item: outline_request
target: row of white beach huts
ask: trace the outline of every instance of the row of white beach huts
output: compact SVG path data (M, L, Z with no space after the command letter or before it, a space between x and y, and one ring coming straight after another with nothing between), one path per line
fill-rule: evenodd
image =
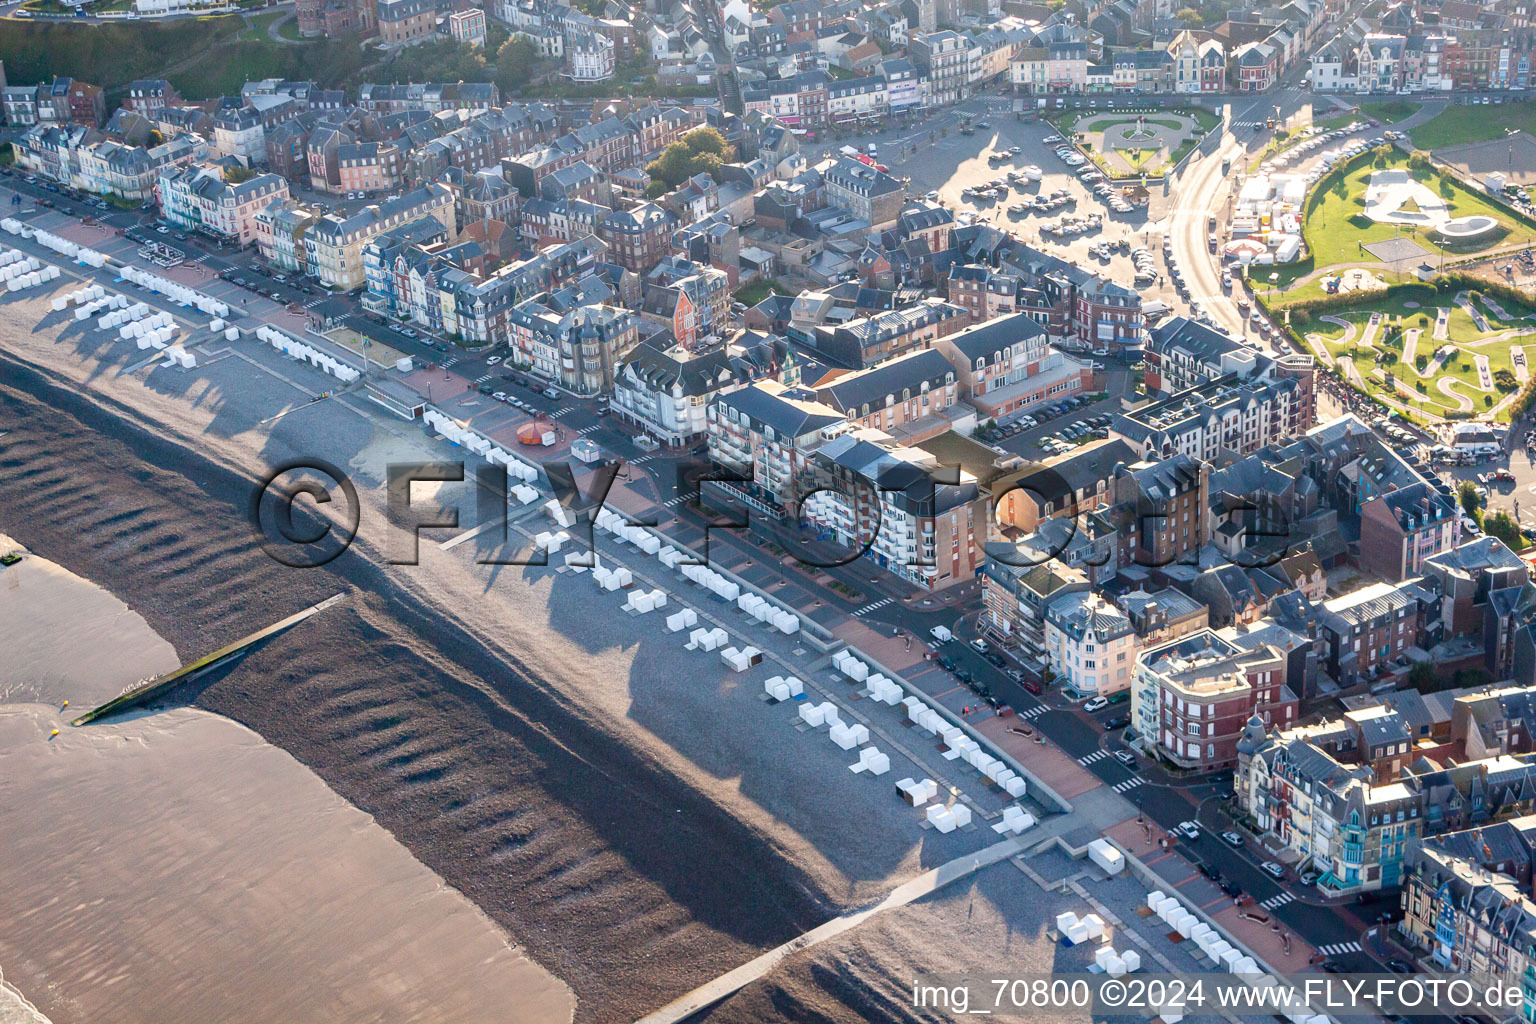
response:
M658 536L610 509L602 509L593 522L596 530L611 535L617 544L630 544L724 601L734 602L742 613L755 622L789 635L800 630L799 616L693 559L694 555L664 544ZM903 697L903 687L883 675L870 672L868 665L844 648L833 655L833 665L847 677L863 684L874 703L905 707L908 715L946 736L956 757L963 756L1013 797L1022 797L1025 790L1024 780L980 751L980 745L946 722L918 696ZM837 706L828 700L816 702L805 699L804 682L795 676L774 675L764 680L764 693L775 702L801 700L796 718L812 729L825 729L829 740L843 751L860 748L858 761L848 767L855 774L885 775L891 768L890 755L870 744L870 728L863 723L844 721ZM666 616L666 628L673 633L688 631L685 650L717 653L733 671L743 672L762 662L764 654L757 646L732 644L729 633L719 626L701 625L696 609L684 607ZM598 586L609 591L634 587L634 576L626 567L605 567L596 552L568 552L564 566L574 571L591 571ZM951 806L935 802L925 810L926 819L941 833L971 824L971 807L959 802ZM632 590L621 610L637 615L669 606L669 595L659 588ZM914 806L922 806L937 797L937 783L904 779L898 786ZM1036 823L1034 817L1013 804L994 828L1000 832L1021 832ZM560 526L570 526L574 520L568 511L552 500L545 508Z
M210 316L229 318L229 306L222 301L190 287L129 265L123 267L121 274L123 278L153 293L162 294L181 305L193 307Z
M295 358L307 362L346 383L357 380L361 375L357 369L298 339L278 328L263 324L256 329L258 339Z
M41 261L17 250L8 248L0 251L0 278L8 292L17 292L40 286L44 283L57 279L61 274L58 267Z
M14 218L2 218L0 222L0 230L19 237L32 239L49 249L71 258L82 264L96 268L104 267L108 259L104 254L47 231L33 228Z

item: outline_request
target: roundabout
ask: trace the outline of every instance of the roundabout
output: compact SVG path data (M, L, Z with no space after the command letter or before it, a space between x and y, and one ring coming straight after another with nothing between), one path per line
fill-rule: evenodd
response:
M1082 150L1107 177L1118 179L1162 175L1179 162L1220 119L1204 109L1192 108L1187 110L1160 110L1148 112L1088 111L1069 123L1064 119L1058 126L1064 136L1074 139Z

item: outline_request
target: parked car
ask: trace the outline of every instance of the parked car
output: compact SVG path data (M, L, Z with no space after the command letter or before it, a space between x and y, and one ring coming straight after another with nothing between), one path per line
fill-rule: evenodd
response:
M1240 834L1231 830L1221 832L1221 839L1228 845L1235 849L1240 849L1243 845L1243 840Z
M558 399L560 396L558 391L552 387L547 387L543 389L542 394L547 398L552 399Z
M989 650L989 646L985 640L977 637L970 642L970 646L979 653L985 654Z
M1266 873L1278 880L1283 879L1285 874L1283 866L1274 861L1266 861L1261 865L1261 869Z
M1105 731L1112 731L1130 726L1130 716L1121 715L1105 720L1104 725Z
M1106 697L1097 696L1090 699L1083 704L1083 711L1090 713L1094 713L1107 707L1109 703Z
M1200 836L1200 832L1198 824L1191 820L1185 820L1178 825L1175 830L1189 840L1197 840Z
M1114 753L1115 758L1128 767L1135 767L1137 762L1135 756L1130 751L1120 750Z

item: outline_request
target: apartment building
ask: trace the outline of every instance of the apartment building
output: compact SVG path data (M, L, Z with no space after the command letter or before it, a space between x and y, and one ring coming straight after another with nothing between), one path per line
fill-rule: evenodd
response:
M215 113L212 120L214 149L219 156L233 158L248 167L266 163L265 127L260 112L248 105L237 108L226 108Z
M1117 532L1119 565L1153 568L1192 563L1211 538L1209 507L1209 464L1187 455L1179 454L1160 461L1146 461L1116 466L1110 484L1111 497L1106 515Z
M1438 619L1438 606L1430 592L1414 583L1378 582L1324 602L1318 618L1320 632L1326 643L1326 671L1342 686L1348 687L1360 682L1374 682L1396 662L1400 673L1408 666L1407 653L1419 645L1423 628L1432 608Z
M872 314L834 325L819 323L813 325L791 322L786 332L792 340L813 350L830 364L850 369L863 368L912 350L929 347L939 340L965 328L970 319L964 310L935 298L928 298L913 305Z
M539 297L516 304L507 316L511 334L509 344L523 362L532 364L534 372L560 384L577 395L594 396L612 391L619 362L638 341L638 319L630 310L608 305L583 305L563 311L553 308Z
M205 164L184 167L168 166L161 170L157 193L162 219L186 231L200 231L242 246L254 243L257 238L256 216L275 201L280 203L289 196L287 180L273 174L260 174L238 183L226 182L221 166Z
M597 226L596 234L609 248L609 260L643 276L667 256L671 238L680 223L675 214L654 203L644 203L628 210L612 211Z
M909 38L908 55L914 65L926 75L928 102L934 105L949 105L969 97L971 89L968 68L970 46L967 37L950 30L912 33Z
M1404 916L1397 929L1408 945L1442 969L1484 991L1496 987L1529 993L1530 979L1536 976L1536 902L1532 898L1530 867L1536 822L1529 817L1410 843L1401 899Z
M1148 458L1169 458L1178 453L1211 462L1224 450L1243 455L1298 437L1312 426L1315 418L1314 369L1311 356L1281 356L1275 362L1275 371L1271 379L1244 379L1228 376L1184 390L1130 412L1115 415L1111 430L1140 448Z
M1046 609L1050 602L1070 593L1089 594L1093 590L1089 578L1083 571L1053 556L1043 557L1015 542L993 541L984 545L984 560L981 570L985 614L981 623L988 634L1011 646L1028 668L1040 675L1048 665L1045 631Z
M810 480L801 509L805 521L822 528L825 538L858 553L895 575L927 590L940 590L972 580L982 559L978 531L984 540L988 502L975 477L961 467L940 468L937 457L918 446L905 446L880 430L857 427L822 442L809 454Z
M743 482L728 484L733 496L759 512L780 518L798 508L802 485L809 472L811 452L824 441L851 429L837 410L816 399L814 392L797 384L766 380L717 396L706 408L709 460L744 478Z
M256 243L263 259L275 268L285 273L305 273L307 254L303 239L308 229L318 218L314 213L290 199L270 203L254 215L253 222Z
M1257 716L1263 723L1287 727L1295 722L1298 699L1284 684L1285 661L1280 652L1266 644L1247 651L1227 641L1208 628L1142 652L1137 663L1132 692L1132 726L1143 749L1181 769L1210 772L1238 764L1238 742L1250 720Z
M1415 785L1394 778L1382 779L1357 757L1356 743L1376 744L1404 754L1413 746L1398 716L1389 713L1364 715L1357 721L1337 720L1303 728L1264 720L1259 715L1248 724L1239 743L1239 762L1233 776L1238 805L1257 831L1273 836L1297 856L1296 867L1317 872L1317 886L1329 895L1382 889L1402 882L1410 846L1425 834L1422 798Z
M770 115L792 129L813 130L825 127L828 122L828 107L827 88L829 80L825 72L817 70L801 72L786 78L766 80L740 86L744 112Z
M367 283L363 252L369 242L379 234L424 216L434 217L443 225L450 241L455 241L458 234L452 194L445 186L429 185L380 204L372 205L345 217L330 213L309 225L304 236L306 273L328 288L346 291L362 288Z
M1423 481L1381 495L1365 503L1361 510L1360 529L1360 561L1391 581L1421 575L1428 559L1453 549L1461 531L1461 509L1455 501Z
M1064 691L1075 698L1106 697L1130 690L1137 662L1138 638L1128 615L1096 593L1071 592L1060 595L1046 605L1044 633L1047 664Z
M928 349L906 353L861 371L835 371L812 386L818 399L839 412L852 425L881 431L909 442L922 440L950 429L952 424L946 413L956 405L958 394L955 370L941 353Z
M871 231L882 231L895 226L906 199L905 186L893 177L861 161L840 156L820 164L817 168L823 178L828 203L847 211L853 216L868 223Z
M707 438L709 431L708 408L715 397L744 387L763 372L739 356L730 344L695 353L675 344L666 348L648 341L639 343L622 358L609 410L663 444L673 448L694 445Z
M393 190L400 185L404 160L401 151L393 142L353 142L338 145L335 152L337 179L336 192L343 194L355 191L369 193Z
M440 6L433 0L380 0L377 5L377 24L380 41L383 45L393 47L408 46L427 41L437 37L436 23Z
M728 275L722 271L678 258L668 258L656 266L646 277L642 286L641 310L648 318L665 324L678 344L690 349L719 335L729 327L730 287Z
M1149 394L1171 395L1227 376L1249 379L1268 369L1270 363L1267 357L1228 334L1188 318L1180 316L1170 318L1150 329L1144 356L1146 365L1145 385Z
M1047 345L1047 332L1027 313L1014 313L976 324L936 340L934 344L956 370L961 395L982 417L1003 421L1063 398L1093 390L1094 373L1090 364Z
M87 191L137 201L153 200L162 168L208 160L212 154L206 142L196 136L176 134L160 145L148 148L121 143L80 125L63 126L36 124L11 141L18 169Z
M164 107L179 106L183 101L182 96L166 79L136 80L130 83L127 96L122 101L123 108L146 114Z

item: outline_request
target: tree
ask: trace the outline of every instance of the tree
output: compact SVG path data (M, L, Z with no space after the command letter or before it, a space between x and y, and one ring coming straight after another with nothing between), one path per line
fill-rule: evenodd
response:
M496 50L495 65L495 83L504 95L517 92L529 84L540 60L538 49L532 41L524 36L511 36Z
M1483 498L1475 482L1468 480L1460 483L1457 490L1458 498L1463 508L1469 516L1475 520L1483 504Z
M225 182L232 184L239 184L256 177L256 172L245 166L233 166L225 168L222 175Z
M153 148L163 144L165 140L162 132L158 129L150 129L145 138L145 146L148 148Z
M1199 11L1190 7L1186 7L1179 10L1175 13L1175 18L1184 22L1186 26L1192 28L1201 26L1205 21Z
M646 185L646 194L649 199L658 199L670 190L666 181L659 179L653 179Z
M1500 511L1484 517L1482 527L1485 533L1500 540L1513 551L1518 551L1527 546L1518 524L1508 512Z
M666 148L658 158L647 165L646 170L651 177L664 183L669 189L677 187L689 178L702 172L718 178L720 166L734 158L734 150L714 127L705 127L693 131Z
M1407 682L1411 688L1420 692L1432 692L1439 688L1439 678L1432 662L1428 661L1421 661L1414 664L1407 677Z

